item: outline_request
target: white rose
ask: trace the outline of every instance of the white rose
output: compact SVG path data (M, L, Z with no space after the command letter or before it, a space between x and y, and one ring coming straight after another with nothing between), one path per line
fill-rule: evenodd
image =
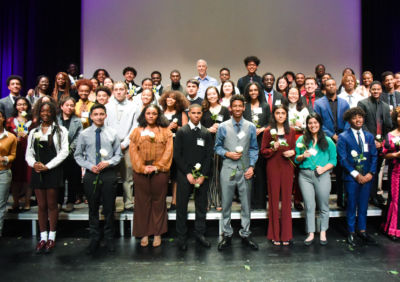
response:
M277 133L276 129L271 129L270 132L271 135L276 135Z
M300 149L305 147L306 146L302 143L299 143L295 146L298 146L296 147Z
M41 133L40 132L36 132L35 134L34 132L34 138L36 139L40 139L41 137Z
M381 135L379 133L377 136L376 134L376 139L380 140L381 139Z
M86 118L83 118L82 116L81 121L83 123L87 122L86 121Z
M100 149L100 152L99 150L101 157L103 157L104 158L108 156L108 151L105 149Z
M254 123L255 122L258 122L259 120L259 118L256 114L253 118Z
M176 119L175 117L173 120L174 123L177 123L178 121L177 117Z
M80 73L79 78L82 79L83 77L82 73L81 75Z
M153 139L154 137L155 139L155 133L151 131L149 131L148 134L149 137Z
M390 107L390 111L393 111L393 106L392 105L388 106Z
M358 156L358 153L354 150L351 151L351 156L355 158L356 157Z
M22 118L23 117L27 116L27 112L26 111L22 111L21 114Z
M201 164L200 163L196 163L194 167L196 170L200 170L201 166Z
M243 151L243 147L241 146L237 146L235 149L236 152L238 153L242 153Z

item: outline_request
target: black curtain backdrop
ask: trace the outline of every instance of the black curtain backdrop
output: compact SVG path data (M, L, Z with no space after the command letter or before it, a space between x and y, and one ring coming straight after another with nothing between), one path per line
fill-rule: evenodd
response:
M2 97L7 96L9 92L7 88L6 81L7 77L12 74L16 74L24 77L24 86L21 94L25 95L27 90L35 86L37 76L43 74L50 77L50 88L54 88L54 78L56 73L60 71L66 71L67 67L70 62L80 63L81 4L80 0L57 1L51 0L2 0L0 6L0 78L1 76L0 91Z
M375 80L381 80L381 73L385 71L391 71L396 72L400 71L400 1L396 0L381 1L373 0L362 0L362 67L364 71L368 70L372 72Z
M35 86L37 76L43 74L50 76L52 89L54 82L54 77L57 72L66 70L67 66L70 62L80 63L81 59L81 42L80 38L81 30L81 0L58 1L50 0L6 0L0 2L0 92L3 97L9 94L6 84L6 78L11 74L17 74L22 76L25 82L23 93ZM390 1L360 0L362 4L362 70L370 70L376 79L380 80L380 75L383 71L390 70L394 72L400 71L400 1Z

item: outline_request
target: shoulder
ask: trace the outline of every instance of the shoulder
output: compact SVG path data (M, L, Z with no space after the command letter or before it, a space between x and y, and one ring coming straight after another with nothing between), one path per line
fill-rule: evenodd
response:
M365 130L363 130L363 132L365 136L365 138L373 139L374 140L375 139L373 135L369 132Z
M326 136L325 137L326 141L327 140L329 147L336 147L335 143L334 142L330 137Z
M296 143L301 143L302 142L304 138L303 139L304 135L302 135L297 139Z
M82 137L89 135L91 131L91 127L89 127L83 130L82 131L80 135L80 136L84 136Z
M16 142L17 140L16 136L12 133L8 131L6 131L7 133L7 138L12 142Z

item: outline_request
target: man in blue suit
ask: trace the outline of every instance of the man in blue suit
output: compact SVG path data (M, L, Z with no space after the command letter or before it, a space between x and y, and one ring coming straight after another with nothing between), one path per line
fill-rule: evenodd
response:
M337 143L339 134L343 132L345 129L349 128L349 124L345 122L343 118L343 114L349 109L349 105L346 100L341 98L337 97L337 90L336 83L334 79L329 79L325 81L326 89L326 96L319 99L315 101L314 107L314 111L322 117L323 121L323 129L326 135L330 137ZM345 196L343 184L342 179L342 168L338 159L337 166L333 169L336 176L336 180L337 206L341 208L345 208Z
M373 177L376 172L377 160L377 150L375 144L374 136L371 133L361 130L364 122L365 112L359 107L355 107L345 112L344 119L349 122L351 127L338 136L337 151L341 165L344 169L343 177L347 193L347 225L349 233L346 241L352 246L356 245L354 238L356 219L356 214L358 214L358 222L357 226L358 232L358 236L367 244L376 244L376 242L366 231L366 225L368 205L370 190L372 183Z

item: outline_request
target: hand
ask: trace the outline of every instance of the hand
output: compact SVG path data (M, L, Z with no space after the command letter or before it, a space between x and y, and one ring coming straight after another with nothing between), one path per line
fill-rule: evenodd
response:
M149 166L145 166L144 173L145 174L151 174L152 172L152 166L148 165Z
M360 174L358 174L356 178L355 178L358 183L360 184L364 184L365 183L364 176L363 176Z
M41 169L39 170L41 171L45 171L49 170L47 166L43 165Z
M280 144L277 140L276 142L275 140L273 148L274 150L278 150L280 146Z
M338 135L336 134L335 133L332 137L332 138L336 143L338 140Z
M254 174L254 170L253 167L249 167L245 173L244 176L246 180L247 178L247 180L252 178Z
M382 142L379 142L375 140L375 145L377 149L383 148L382 147Z
M257 128L256 130L256 134L257 136L263 132L264 132L265 129L263 128Z
M42 169L44 165L40 162L35 162L34 165L33 169L34 167L34 169L37 173L41 172L41 168Z
M97 163L97 167L99 172L103 170L104 169L109 166L109 162L105 161L101 161L98 165Z
M303 157L305 158L309 158L311 155L311 153L307 150L303 153Z
M293 150L290 150L283 152L282 155L287 158L289 158L295 155L295 151Z
M0 162L6 161L5 160L5 158L1 156L0 157Z
M191 173L188 173L187 175L187 179L190 184L194 185L196 183L194 178L193 177Z
M177 129L178 125L177 123L173 122L170 123L168 128L171 130L173 129Z
M298 120L296 120L295 125L296 126L300 128L302 128L303 125L302 122L301 122Z
M225 156L233 160L238 160L242 157L242 153L232 152L226 152Z
M365 183L366 183L372 180L373 179L373 175L371 173L367 173L364 177Z
M317 165L316 170L319 175L323 175L321 174L325 173L325 169L323 167L319 166L318 167Z
M200 177L195 180L195 184L197 184L202 185L205 179L204 176L202 176Z
M212 133L216 133L217 131L217 129L213 126L209 128L208 127L208 131Z
M119 146L121 147L121 151L123 151L127 148L122 144Z
M27 95L32 97L33 95L34 97L34 90L33 89L29 89L27 93Z
M91 169L92 172L96 174L100 173L99 172L98 168L96 167L98 166L93 166Z

